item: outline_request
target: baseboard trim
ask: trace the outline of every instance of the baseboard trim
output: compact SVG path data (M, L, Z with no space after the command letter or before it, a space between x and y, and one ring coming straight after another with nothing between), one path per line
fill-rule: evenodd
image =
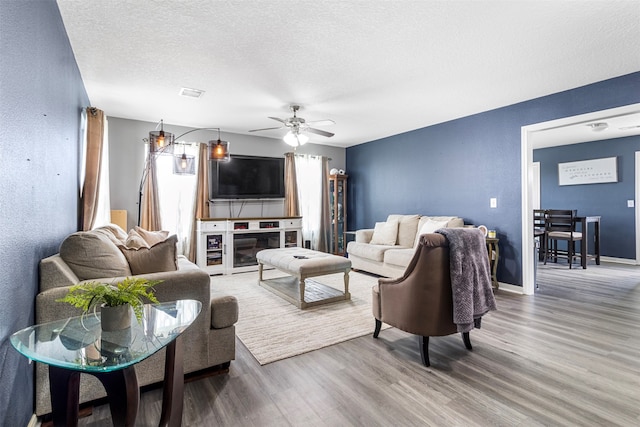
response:
M613 257L606 257L602 256L600 257L601 261L606 262L622 264L631 265L637 265L636 260L634 259L619 258Z
M499 282L499 286L498 290L513 293L522 295L523 293L523 287L507 283Z

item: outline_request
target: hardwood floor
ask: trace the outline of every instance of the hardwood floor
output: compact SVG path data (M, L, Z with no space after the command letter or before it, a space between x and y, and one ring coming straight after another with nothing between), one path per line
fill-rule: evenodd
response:
M467 351L459 334L430 340L431 368L421 365L417 338L394 328L382 331L378 340L370 335L260 367L241 342L237 342L237 358L231 365L229 374L194 381L185 386L184 426L533 426L623 426L640 425L640 267L609 264L569 270L566 264L539 266L538 277L539 288L534 296L520 296L496 290L498 310L484 317L481 329L470 332L474 351ZM159 419L161 390L143 392L137 426L157 425ZM95 407L92 415L80 420L79 426L111 425L108 406Z

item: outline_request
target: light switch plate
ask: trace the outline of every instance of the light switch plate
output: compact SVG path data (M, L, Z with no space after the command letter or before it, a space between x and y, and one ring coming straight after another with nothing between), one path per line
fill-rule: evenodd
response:
M627 200L627 207L632 208L634 207L634 200Z
M490 208L497 208L497 198L490 198Z

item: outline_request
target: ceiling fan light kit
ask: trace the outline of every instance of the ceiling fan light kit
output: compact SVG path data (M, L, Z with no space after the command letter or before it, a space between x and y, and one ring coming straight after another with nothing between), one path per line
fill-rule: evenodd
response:
M310 125L330 125L336 123L332 120L328 119L310 122L308 122L303 118L296 116L301 106L297 105L291 105L290 109L293 113L293 117L285 119L274 117L268 117L268 118L282 123L282 126L248 130L251 132L271 130L275 130L285 128L289 128L289 132L283 137L284 142L294 147L303 145L309 141L309 136L304 133L305 132L316 134L326 137L331 137L335 135L333 133L311 127Z
M293 147L301 146L307 143L310 138L306 135L298 133L300 132L289 131L283 138L284 142Z

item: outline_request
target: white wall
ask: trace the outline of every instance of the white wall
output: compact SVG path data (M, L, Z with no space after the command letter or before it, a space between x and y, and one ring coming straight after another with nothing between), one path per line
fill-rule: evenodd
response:
M155 130L157 123L146 122L112 117L108 117L109 127L111 209L122 209L127 211L127 224L129 229L137 224L138 212L139 187L145 158L144 143L143 139L148 137L149 132ZM230 142L230 151L232 155L248 155L272 157L281 157L292 148L279 139L229 133L223 131L220 138ZM281 216L284 210L282 201L239 201L232 202L215 202L212 206L211 217L254 217ZM330 157L329 168L345 169L346 150L341 148L309 143L297 149L298 153ZM217 132L207 131L196 131L183 138L189 142L204 142L217 138ZM163 129L177 136L189 131L188 127L165 125Z

